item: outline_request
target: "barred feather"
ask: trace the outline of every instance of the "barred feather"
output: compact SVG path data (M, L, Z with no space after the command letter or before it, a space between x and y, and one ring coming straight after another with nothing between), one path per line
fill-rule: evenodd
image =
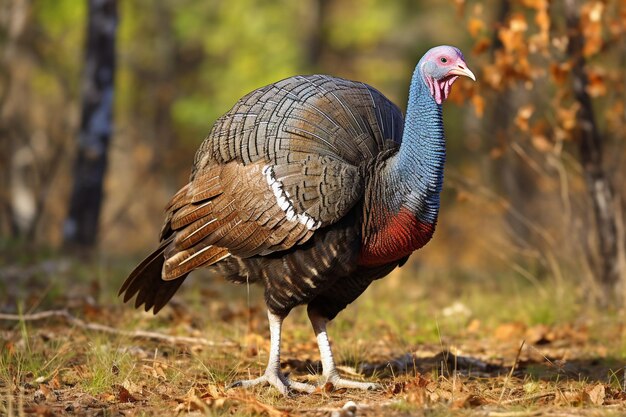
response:
M126 300L138 293L136 304L159 308L171 297L172 283L180 281L195 268L208 267L236 282L261 281L266 289L266 300L271 309L285 311L300 303L305 303L354 272L360 249L362 212L365 206L361 203L369 167L389 147L397 149L402 133L403 119L400 111L380 93L365 84L320 75L292 77L254 91L244 97L226 114L218 120L196 154L190 182L175 195L168 205L161 247L143 262L150 268L138 267L122 288ZM158 280L140 278L147 273L158 275ZM142 286L150 284L156 287L149 291Z

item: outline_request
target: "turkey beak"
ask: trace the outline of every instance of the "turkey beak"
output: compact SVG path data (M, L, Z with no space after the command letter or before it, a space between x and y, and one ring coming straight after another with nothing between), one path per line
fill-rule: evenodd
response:
M454 68L449 71L449 74L459 75L466 76L470 78L474 81L476 81L475 75L473 73L469 68L468 69L466 65L463 61L463 63L458 65L458 67Z

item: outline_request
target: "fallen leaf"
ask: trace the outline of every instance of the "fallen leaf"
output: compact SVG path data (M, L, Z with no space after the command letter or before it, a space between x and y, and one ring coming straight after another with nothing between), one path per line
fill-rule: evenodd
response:
M528 344L544 344L552 342L552 335L550 334L550 330L547 325L542 324L538 324L527 329L524 337Z
M585 390L583 397L584 401L596 405L600 405L604 404L606 393L604 385L599 383L594 386Z
M404 382L396 382L389 388L387 392L392 396L393 396L397 395L405 391L404 390L406 385Z
M481 326L481 321L478 319L475 318L471 320L467 326L466 330L470 333L476 333L480 330Z
M119 402L124 403L130 402L133 403L138 401L127 389L122 386L118 386L118 393L117 398Z
M26 408L22 411L30 415L35 415L39 417L52 417L56 415L52 408L48 406L44 405L39 405L30 408Z
M208 406L205 401L204 401L196 395L194 388L191 388L183 398L179 400L180 404L175 408L175 412L178 413L182 412L201 411L207 413L209 410Z
M493 333L493 337L498 340L503 341L514 341L516 342L523 337L526 327L524 324L517 322L510 322L508 323L504 323L498 326Z
M131 394L135 395L136 394L142 394L143 390L142 386L139 385L127 379L123 381L122 386L124 388Z
M468 393L461 393L463 394L458 394L453 397L453 400L451 406L452 409L456 409L463 408L470 405L469 401L472 396Z

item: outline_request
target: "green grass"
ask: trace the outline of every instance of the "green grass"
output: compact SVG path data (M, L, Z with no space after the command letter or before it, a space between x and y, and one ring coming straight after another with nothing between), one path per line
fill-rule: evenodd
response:
M26 322L21 321L17 323L20 340L18 344L12 344L6 343L1 350L0 357L0 377L3 386L10 386L14 384L20 384L26 376L35 380L40 379L46 380L50 378L67 359L70 355L68 345L60 341L52 339L45 342L32 336L30 328Z
M84 352L85 374L79 384L80 388L91 394L99 394L110 390L112 386L121 385L126 381L132 381L132 372L136 365L130 355L120 350L119 346L112 345L110 341L100 335L95 335L92 340L87 342L87 347Z

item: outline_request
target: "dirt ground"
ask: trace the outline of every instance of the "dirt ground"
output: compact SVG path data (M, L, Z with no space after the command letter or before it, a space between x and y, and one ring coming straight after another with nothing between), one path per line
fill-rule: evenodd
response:
M296 394L286 398L267 386L248 390L227 388L232 381L262 374L268 357L269 337L260 291L201 280L185 287L158 316L138 311L118 300L115 294L126 268L56 262L28 266L4 266L0 326L0 415L15 416L27 415L148 416L154 415L321 416L532 416L543 415L566 416L626 415L624 332L620 312L588 311L548 288L518 288L512 292L491 292L469 284L461 290L429 294L429 281L406 288L403 276L392 276L376 285L331 324L330 335L341 372L349 378L378 382L382 388L371 392L336 389L329 384L310 395ZM302 309L295 310L284 323L282 367L295 380L317 383L321 367L313 333Z

